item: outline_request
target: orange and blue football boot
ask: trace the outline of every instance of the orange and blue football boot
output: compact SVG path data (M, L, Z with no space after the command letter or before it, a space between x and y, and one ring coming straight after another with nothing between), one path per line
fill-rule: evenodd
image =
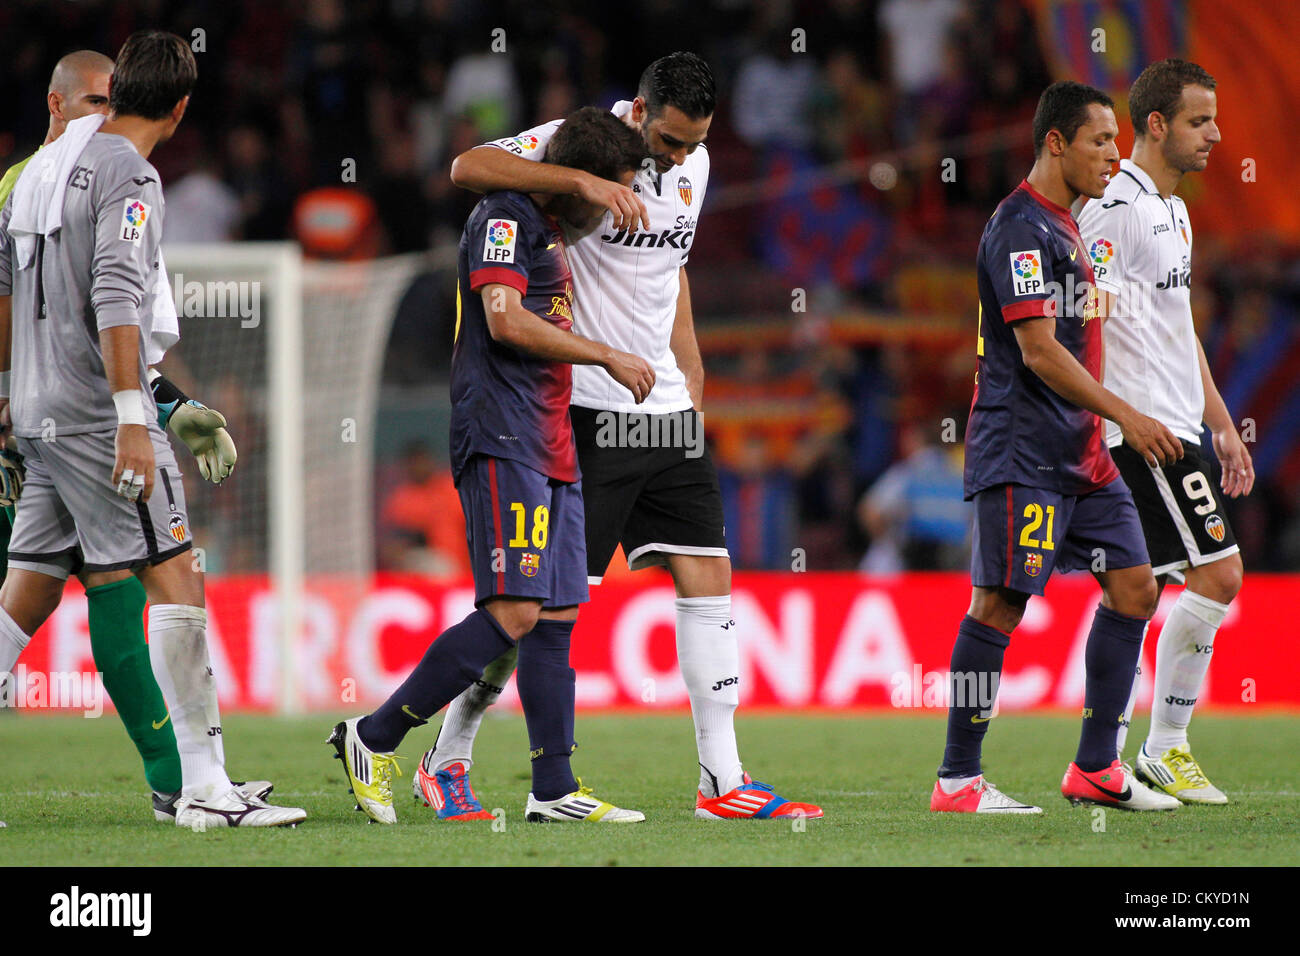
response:
M493 815L484 809L471 786L464 764L459 762L450 764L447 768L430 773L428 768L434 752L432 750L426 753L417 770L414 786L416 800L435 809L439 820L461 821L494 820Z
M776 794L771 786L754 781L746 772L742 785L718 797L706 798L701 791L697 792L696 818L711 820L738 819L790 819L794 818L817 819L823 816L823 810L817 805L792 802Z

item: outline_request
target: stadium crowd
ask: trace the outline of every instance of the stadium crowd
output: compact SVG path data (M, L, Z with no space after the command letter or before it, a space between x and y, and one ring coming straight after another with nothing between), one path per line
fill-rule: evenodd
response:
M723 94L709 137L713 181L692 258L691 287L709 373L705 405L720 466L734 563L741 568L786 568L801 547L811 568L962 568L966 544L951 510L931 507L957 469L973 368L974 253L984 221L1032 162L1026 129L1038 95L1051 78L1029 6L1017 0L843 0L751 3L744 0L667 0L631 5L586 2L474 4L460 0L184 0L84 0L78 3L13 0L0 7L0 49L10 81L0 104L0 164L10 165L41 142L47 120L43 96L52 62L72 48L112 51L136 28L156 25L191 39L201 71L186 123L157 163L167 186L168 242L298 238L314 256L348 259L453 246L477 197L451 185L450 161L464 149L570 112L632 95L640 65L671 49L694 49L710 61ZM1207 235L1196 246L1196 313L1207 354L1235 414L1274 429L1255 494L1227 505L1251 569L1300 569L1300 432L1286 394L1267 383L1300 379L1299 271L1281 249L1263 240L1251 250L1226 247ZM461 560L422 529L421 508L439 508L441 464L413 445L379 465L380 566L457 571ZM385 375L387 394L446 380L455 270L433 264L406 294L394 323ZM791 310L792 289L806 292L806 306ZM949 180L939 174L950 157L957 173Z

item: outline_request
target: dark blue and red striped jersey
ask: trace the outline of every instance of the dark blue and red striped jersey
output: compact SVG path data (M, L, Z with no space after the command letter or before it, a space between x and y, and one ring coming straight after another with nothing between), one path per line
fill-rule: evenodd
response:
M496 282L520 291L523 308L565 331L572 329L572 280L559 227L524 193L504 191L487 195L477 205L468 219L459 245L456 331L451 373L451 464L457 481L470 457L480 455L516 460L545 475L564 482L575 482L580 476L569 414L572 364L535 358L491 339L479 290Z
M976 385L965 440L964 488L967 499L987 487L1010 483L1051 490L1064 495L1083 495L1103 487L1118 474L1104 442L1104 425L1098 416L1062 398L1025 365L1014 331L1014 323L1055 317L1055 337L1095 379L1101 377L1102 333L1090 260L1071 213L1022 182L999 206L985 227L976 260L980 304Z

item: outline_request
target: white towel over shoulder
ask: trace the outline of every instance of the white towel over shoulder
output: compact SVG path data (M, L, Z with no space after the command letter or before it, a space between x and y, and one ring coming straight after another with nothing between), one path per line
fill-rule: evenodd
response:
M28 268L34 259L37 237L51 237L61 229L63 200L68 181L85 147L106 119L103 114L95 113L70 122L62 136L35 155L22 172L13 192L13 207L8 229L13 238L19 270Z

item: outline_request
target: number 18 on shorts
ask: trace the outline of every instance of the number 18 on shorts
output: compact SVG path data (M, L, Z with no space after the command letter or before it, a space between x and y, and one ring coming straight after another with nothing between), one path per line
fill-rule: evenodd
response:
M496 596L539 599L545 608L566 607L588 601L587 571L581 482L570 483L559 482L516 461L479 455L471 458L459 476L457 487L465 515L470 559L474 578L476 606Z

